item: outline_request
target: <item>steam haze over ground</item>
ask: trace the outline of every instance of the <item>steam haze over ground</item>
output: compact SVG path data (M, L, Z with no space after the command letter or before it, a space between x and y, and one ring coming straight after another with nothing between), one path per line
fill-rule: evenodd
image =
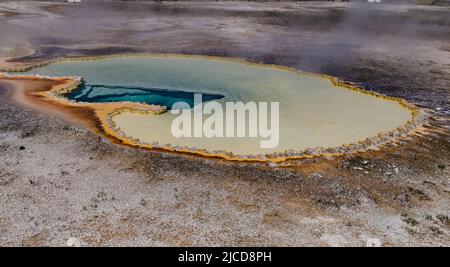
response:
M5 51L14 46L16 52L29 48L38 49L31 59L93 53L100 48L106 53L105 46L112 52L185 52L191 54L206 54L231 56L261 61L261 54L265 63L277 63L315 72L323 72L356 82L365 82L363 77L353 78L353 70L360 62L369 58L378 60L373 64L382 64L386 60L395 62L400 71L419 61L423 72L440 70L447 77L449 57L438 57L434 55L441 50L450 50L448 43L450 24L449 7L358 3L273 3L269 6L258 3L213 2L200 5L185 3L118 2L69 4L64 2L58 4L5 2L0 5L0 35L9 37L0 39L0 46ZM421 99L422 105L435 106L448 112L447 103L424 103L438 99ZM437 94L446 90L441 77L424 82L434 82ZM393 86L399 82L383 78ZM340 63L353 61L351 65ZM380 68L368 71L384 71ZM368 86L377 86L373 83Z
M28 63L57 57L140 52L197 54L236 57L256 62L286 65L304 70L329 74L383 94L400 97L431 110L433 117L426 129L440 129L430 134L414 136L394 145L363 153L301 161L293 167L237 163L148 150L133 149L113 144L89 130L16 104L11 100L14 90L0 81L0 246L65 245L69 238L76 238L85 246L150 245L157 246L264 246L365 246L370 239L386 246L450 246L450 146L448 117L450 110L450 7L396 4L283 2L277 3L229 2L188 3L116 2L84 2L79 4L26 1L0 1L0 64Z

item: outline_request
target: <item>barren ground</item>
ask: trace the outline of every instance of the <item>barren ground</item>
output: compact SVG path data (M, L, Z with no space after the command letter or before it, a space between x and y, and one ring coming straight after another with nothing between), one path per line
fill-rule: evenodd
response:
M85 246L149 245L154 246L248 245L301 246L332 246L347 245L364 246L375 237L384 246L450 245L450 138L449 134L450 36L450 9L446 7L304 3L229 3L191 4L114 3L106 4L84 3L80 5L2 2L0 6L0 50L3 63L9 65L61 56L137 52L181 53L232 56L259 62L287 65L305 70L330 74L384 94L402 97L431 111L433 115L426 135L413 137L403 143L360 154L297 162L295 167L284 168L260 164L247 164L158 152L132 149L110 143L105 139L83 128L17 104L10 99L11 88L0 84L0 246L64 246L69 238L75 237Z

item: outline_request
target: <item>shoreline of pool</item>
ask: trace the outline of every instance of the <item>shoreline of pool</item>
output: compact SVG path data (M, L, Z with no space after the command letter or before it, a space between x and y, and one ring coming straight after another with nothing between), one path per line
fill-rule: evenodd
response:
M329 80L332 84L338 88L350 90L395 103L408 110L411 114L411 119L392 131L382 132L376 136L370 137L360 141L331 148L316 147L308 148L303 151L289 151L270 154L246 155L238 155L225 151L211 151L190 147L161 145L157 142L149 143L141 142L137 139L127 136L114 124L113 117L124 111L155 115L160 114L166 111L165 107L129 102L101 103L90 103L78 102L67 99L63 95L76 89L82 81L82 77L57 77L59 78L32 75L24 76L19 75L3 74L3 78L25 80L48 80L62 82L44 90L30 94L29 97L39 97L48 103L53 101L58 103L56 110L66 107L85 109L92 109L96 118L87 119L96 121L97 127L96 132L99 132L121 144L148 149L157 149L172 152L187 154L193 154L208 157L221 158L233 161L249 161L277 163L292 160L325 156L336 156L351 153L355 153L377 148L388 143L393 143L414 134L424 132L423 126L427 120L427 114L421 109L403 99L388 96L365 90L364 89L342 81L335 77L322 74L306 72L288 67L276 65L255 63L240 59L209 56L202 56L171 54L118 54L120 55L79 57L73 58L62 58L39 63L21 68L9 69L14 72L23 72L35 68L58 62L63 62L97 60L126 57L168 57L195 58L236 62L261 67L289 71L304 75L311 75Z

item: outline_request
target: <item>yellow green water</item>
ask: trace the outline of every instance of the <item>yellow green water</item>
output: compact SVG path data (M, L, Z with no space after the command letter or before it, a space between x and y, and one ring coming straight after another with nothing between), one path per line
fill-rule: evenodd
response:
M397 103L335 86L330 80L315 76L285 70L230 61L225 61L202 58L160 57L148 57L144 58L116 58L93 61L86 61L57 63L31 71L31 73L55 76L82 76L87 83L127 88L131 86L147 88L159 88L189 92L201 92L225 97L218 100L222 104L229 101L279 102L280 110L279 124L280 134L279 144L277 148L262 149L259 142L265 138L175 138L171 133L171 124L176 115L166 113L159 115L144 115L125 111L113 117L113 121L128 136L150 143L155 141L164 144L201 148L209 150L223 150L239 154L261 154L285 151L291 149L299 151L309 147L334 147L358 141L401 126L411 119L411 112Z

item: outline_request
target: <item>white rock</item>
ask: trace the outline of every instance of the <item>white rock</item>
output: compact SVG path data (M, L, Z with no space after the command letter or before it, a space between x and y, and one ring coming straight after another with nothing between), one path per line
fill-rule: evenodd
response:
M273 162L269 162L268 165L271 167L278 167L278 164Z
M67 244L68 247L81 247L81 242L76 238L72 237L68 239L66 244Z
M381 243L380 239L376 238L369 238L366 243L366 247L381 247L382 245L382 241Z

